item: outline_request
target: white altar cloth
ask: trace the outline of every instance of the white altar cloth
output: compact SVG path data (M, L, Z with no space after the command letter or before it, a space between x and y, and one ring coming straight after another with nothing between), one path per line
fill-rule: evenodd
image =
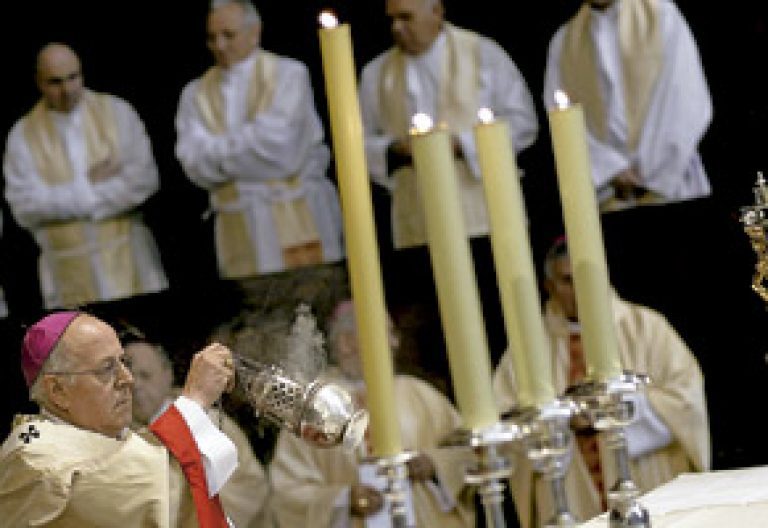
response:
M768 467L756 467L746 469L726 470L703 473L689 473L680 475L671 481L642 496L639 500L650 512L652 528L739 528L768 527ZM603 528L607 526L606 513L581 525L581 528Z

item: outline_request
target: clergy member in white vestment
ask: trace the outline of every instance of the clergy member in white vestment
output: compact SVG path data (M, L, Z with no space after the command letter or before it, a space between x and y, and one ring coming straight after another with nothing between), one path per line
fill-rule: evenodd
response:
M662 315L652 309L624 301L615 294L611 297L621 363L624 369L651 376L651 383L643 393L634 396L638 419L625 429L633 479L643 493L670 480L679 473L709 470L711 454L703 376L695 358L681 338ZM564 239L560 239L548 252L545 265L547 290L550 296L545 309L544 320L550 343L555 389L561 395L567 387L586 377L586 366L580 336L570 263ZM578 520L585 521L605 510L604 493L615 481L616 471L609 453L595 431L577 419L572 422L575 436L572 461L565 481L571 510ZM553 516L548 484L531 471L529 463L521 457L517 457L516 469L510 483L523 528L536 527ZM501 412L508 410L516 403L516 383L511 354L507 352L494 373L494 389Z
M152 425L146 439L130 431L133 378L127 366L125 354L114 330L101 320L79 312L67 311L48 315L28 329L23 341L21 363L31 396L40 406L39 415L18 417L12 431L0 449L0 517L4 526L36 526L94 528L151 526L161 528L177 527L224 528L230 526L217 495L237 465L237 454L231 441L212 424L205 411L235 379L231 351L216 343L195 354L182 393Z
M554 92L563 89L572 100L583 105L588 128L593 178L604 212L645 204L660 204L709 196L711 188L697 148L712 119L712 103L696 44L690 29L672 0L591 0L585 2L575 16L558 30L550 44L544 84L545 107L555 107Z
M245 434L235 421L219 409L209 409L208 416L233 443L237 449L238 467L220 491L219 496L224 510L237 528L266 528L270 526L266 509L269 486L263 467L253 452L250 442ZM120 333L121 339L134 380L133 391L133 430L143 431L172 404L180 391L174 387L173 364L162 346L152 342L138 330L131 329L125 333Z
M37 84L43 96L33 109L16 123L9 134L4 160L7 200L18 223L32 234L40 249L39 268L40 285L46 308L74 307L96 302L119 300L166 289L168 285L155 242L136 209L158 190L159 183L157 169L143 124L132 107L120 97L85 90L79 58L68 46L54 43L45 46L37 57Z
M343 258L340 212L336 190L325 174L329 164L329 152L323 141L323 128L316 112L308 71L301 62L274 54L260 47L261 19L249 0L213 0L207 22L208 44L216 63L205 74L189 83L182 92L176 120L177 139L176 154L190 180L210 193L210 205L215 215L215 244L220 277L227 279L247 279L266 274L338 261Z
M503 49L491 39L445 22L442 0L387 0L386 13L391 20L395 46L378 56L364 67L361 77L360 94L368 167L372 180L392 193L392 218L393 240L396 249L426 244L424 220L410 157L409 134L412 115L425 112L437 122L446 124L453 137L457 171L463 204L465 226L469 237L488 235L489 229L472 128L476 121L479 108L490 108L498 119L508 121L510 128L510 139L517 153L530 146L536 138L538 126L533 100L525 82L517 67ZM392 152L402 155L403 163L392 166Z
M379 230L388 223L391 227L391 241L382 242L382 256L388 300L399 313L402 306L415 306L426 313L425 331L436 336L420 344L422 350L435 350L442 358L440 339L442 329L438 320L431 266L425 247L427 242L425 221L410 152L409 132L413 114L426 112L435 122L445 124L451 133L465 229L470 242L491 352L495 362L503 351L506 341L489 239L489 225L472 127L478 122L478 110L483 107L492 110L496 118L509 122L511 143L518 154L536 140L538 125L533 99L519 70L504 50L493 40L445 21L442 0L387 0L385 8L390 20L394 46L366 64L361 74L360 97L369 172L372 181L390 196L377 211Z
M291 435L280 433L269 471L273 487L271 506L278 526L282 528L330 528L379 526L383 524L368 524L375 515L388 515L380 488L362 483L359 475L364 471L362 461L368 454L367 440L358 453L340 448L318 449L296 441ZM469 462L469 456L460 450L440 450L437 443L461 424L459 415L445 397L426 383L410 376L398 375L395 379L395 405L398 411L404 449L416 452L418 456L408 463L415 526L449 528L474 527L474 510L463 481L463 465ZM329 343L336 366L329 369L325 378L347 387L361 405L365 406L365 387L362 378L356 327L352 303L346 300L337 307L329 325ZM396 337L391 333L391 347L396 347Z

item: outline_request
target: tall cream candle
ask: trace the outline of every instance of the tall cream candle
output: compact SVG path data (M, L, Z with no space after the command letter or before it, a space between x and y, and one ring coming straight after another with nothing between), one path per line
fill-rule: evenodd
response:
M367 405L370 416L370 436L374 455L391 456L402 452L400 431L395 407L393 365L388 343L387 322L374 224L358 97L349 25L337 25L334 15L323 13L319 33L338 183L341 197L348 265L360 341L361 359L367 391Z
M424 207L428 239L442 322L447 344L450 368L459 411L467 428L476 429L487 427L499 422L492 392L490 360L473 266L464 226L457 184L457 179L449 136L445 130L432 129L426 123L412 134L411 143L420 196Z
M524 203L507 123L494 120L489 110L483 108L479 114L480 121L474 128L477 152L482 175L491 229L491 240L497 277L509 344L515 370L520 405L540 405L548 403L555 399L551 362L551 353L544 329L533 261L531 254Z
M599 381L619 376L621 367L611 305L608 275L595 192L592 180L584 115L580 105L570 105L565 94L559 91L556 95L558 107L549 111L549 119L570 258L576 294L578 314L582 329L582 339L586 356L589 377Z

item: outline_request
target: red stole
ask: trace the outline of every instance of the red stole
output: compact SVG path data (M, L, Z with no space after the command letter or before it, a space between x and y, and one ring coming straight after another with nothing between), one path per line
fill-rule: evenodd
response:
M203 461L192 434L185 420L177 409L172 404L165 412L150 425L150 430L160 440L179 463L191 489L200 528L228 528L229 526L218 496L209 497Z

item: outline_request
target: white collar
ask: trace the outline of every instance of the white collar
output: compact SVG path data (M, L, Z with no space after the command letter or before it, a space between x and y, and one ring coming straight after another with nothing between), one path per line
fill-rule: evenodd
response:
M260 49L256 47L247 57L227 68L222 68L223 76L224 80L230 80L248 75L249 75L253 68L253 65L259 53Z
M428 64L440 58L445 47L447 39L445 29L442 29L435 39L430 47L419 55L408 55L408 58L418 64Z

